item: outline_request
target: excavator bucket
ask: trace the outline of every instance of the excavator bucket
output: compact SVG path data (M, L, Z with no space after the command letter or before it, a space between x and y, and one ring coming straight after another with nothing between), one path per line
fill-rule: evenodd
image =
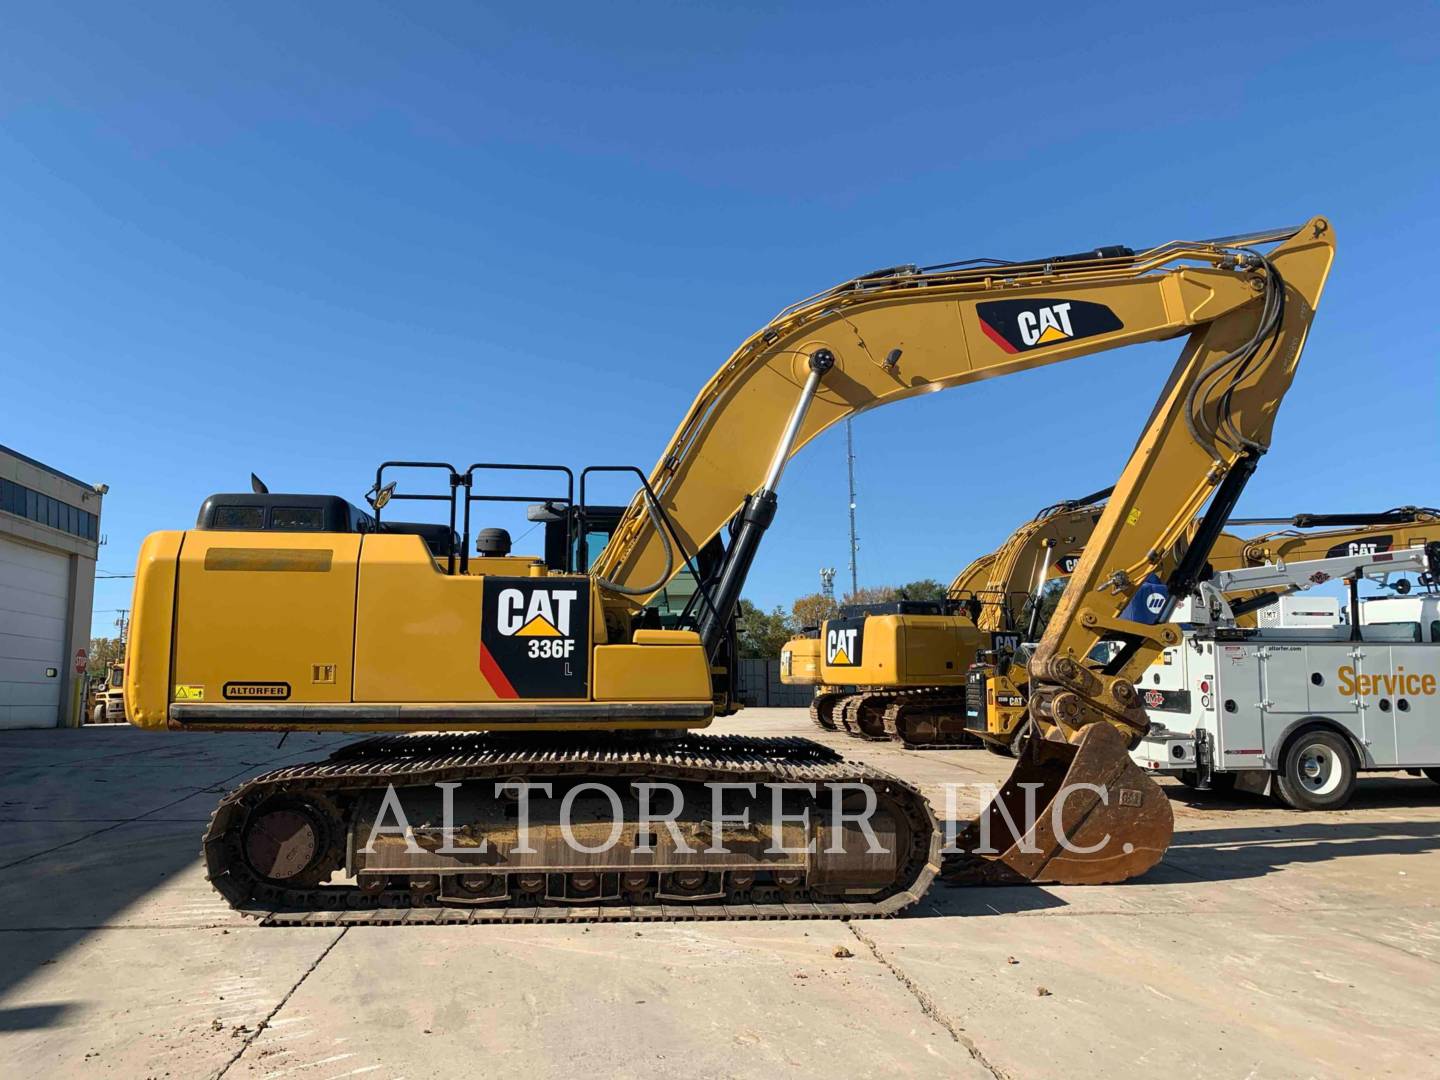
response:
M1106 722L1089 725L1074 744L1032 737L1008 781L980 816L957 836L956 853L947 856L941 879L953 883L1012 883L1103 884L1122 882L1146 872L1161 859L1173 836L1173 815L1167 795L1131 760L1123 734Z

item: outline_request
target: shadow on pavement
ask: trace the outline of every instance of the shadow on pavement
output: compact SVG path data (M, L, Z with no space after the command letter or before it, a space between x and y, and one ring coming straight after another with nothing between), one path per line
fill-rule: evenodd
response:
M1177 831L1163 861L1143 877L1107 888L1142 891L1151 886L1208 881L1219 882L1262 877L1294 865L1315 864L1338 859L1392 855L1428 855L1440 850L1440 821L1342 821L1275 809L1275 824ZM949 885L938 879L921 902L900 917L914 918L978 915L1004 915L1067 907L1067 901L1048 891L1044 885ZM1388 794L1380 805L1414 806L1407 793Z
M1348 811L1382 809L1406 809L1418 807L1440 807L1440 785L1424 777L1414 778L1390 774L1373 777L1362 774L1349 804L1343 810L1331 812L1342 814ZM1197 809L1233 809L1242 810L1273 809L1279 814L1294 813L1266 796L1244 793L1212 791L1202 792L1174 782L1162 783L1162 788L1173 801Z
M1338 859L1383 855L1424 855L1440 850L1440 823L1429 821L1374 822L1368 823L1301 820L1289 816L1282 824L1251 827L1191 830L1177 834L1162 866L1176 868L1202 880L1225 881L1262 876L1291 865L1320 863Z
M63 1002L5 1008L0 1006L0 1032L9 1032L30 1030L38 1028L54 1026L63 1020L74 1008L71 1004Z
M24 982L104 928L120 925L136 928L213 924L230 917L225 905L197 873L194 891L174 881L179 874L198 869L200 842L211 807L223 794L246 778L291 761L324 756L340 741L331 736L293 739L280 749L272 736L209 738L194 734L159 734L109 727L0 732L0 758L8 763L0 778L0 836L24 833L26 844L0 850L0 1031L20 1031L55 1026L74 1008L74 1002L4 1003ZM168 896L137 916L133 911L161 890L174 890L174 911Z

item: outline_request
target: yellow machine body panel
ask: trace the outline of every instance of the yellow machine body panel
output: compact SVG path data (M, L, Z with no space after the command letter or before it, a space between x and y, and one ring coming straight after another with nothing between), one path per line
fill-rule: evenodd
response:
M964 685L969 661L987 638L970 619L963 616L896 614L826 620L821 641L821 682L827 685Z
M782 648L780 658L780 675L783 685L815 686L821 682L822 643L819 637L791 638Z
M418 724L479 730L511 728L510 711L534 730L570 730L706 726L713 713L711 672L698 636L690 631L639 630L631 644L606 645L603 612L590 576L550 574L533 558L476 559L466 575L447 574L415 535L196 531L151 534L141 551L135 595L144 612L134 622L127 680L129 719L140 726L284 730L413 730ZM532 703L571 707L555 725L524 712ZM627 715L626 703L678 703L681 712ZM246 710L263 706L267 714L250 721Z
M132 724L146 728L168 727L168 711L172 696L170 656L174 630L176 568L184 533L180 531L158 531L148 535L142 543L137 562L124 684L124 695L127 717Z
M698 636L692 632L674 631L678 638L673 642L603 645L594 649L594 686L596 700L662 701L673 700L705 701L710 699L710 674ZM642 631L638 634L657 634L665 631Z
M1009 674L993 676L986 681L986 702L987 706L986 725L983 735L988 736L990 741L1007 746L1011 744L1017 730L1028 718L1026 698L1023 689L1024 678L1023 670L1017 673L1022 682L1018 683Z
M508 697L493 675L487 679L480 647L487 581L530 576L529 567L540 564L529 558L477 559L468 575L445 574L417 536L383 535L366 536L361 560L356 610L354 701L359 702L494 702ZM576 647L589 648L589 626L570 625L567 619L563 637L576 640ZM574 591L590 590L588 578L564 579Z
M302 702L346 701L351 691L357 566L362 538L359 534L312 534L281 532L195 531L186 532L178 557L172 700L192 702L283 700Z

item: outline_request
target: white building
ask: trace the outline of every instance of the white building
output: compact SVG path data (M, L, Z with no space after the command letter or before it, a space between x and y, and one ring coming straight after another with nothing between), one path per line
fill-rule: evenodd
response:
M0 728L50 727L79 722L84 678L75 672L76 661L88 650L103 486L87 484L0 445Z

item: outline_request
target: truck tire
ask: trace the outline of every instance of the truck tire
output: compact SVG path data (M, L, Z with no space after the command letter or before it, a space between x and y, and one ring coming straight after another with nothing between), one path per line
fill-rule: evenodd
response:
M1316 729L1304 732L1292 740L1285 754L1281 769L1275 777L1275 794L1283 804L1297 810L1339 809L1351 799L1357 778L1358 763L1351 747L1343 737L1333 731Z
M97 724L101 724L105 722L106 718L106 712L105 705L102 703L96 705L92 711L91 722Z

